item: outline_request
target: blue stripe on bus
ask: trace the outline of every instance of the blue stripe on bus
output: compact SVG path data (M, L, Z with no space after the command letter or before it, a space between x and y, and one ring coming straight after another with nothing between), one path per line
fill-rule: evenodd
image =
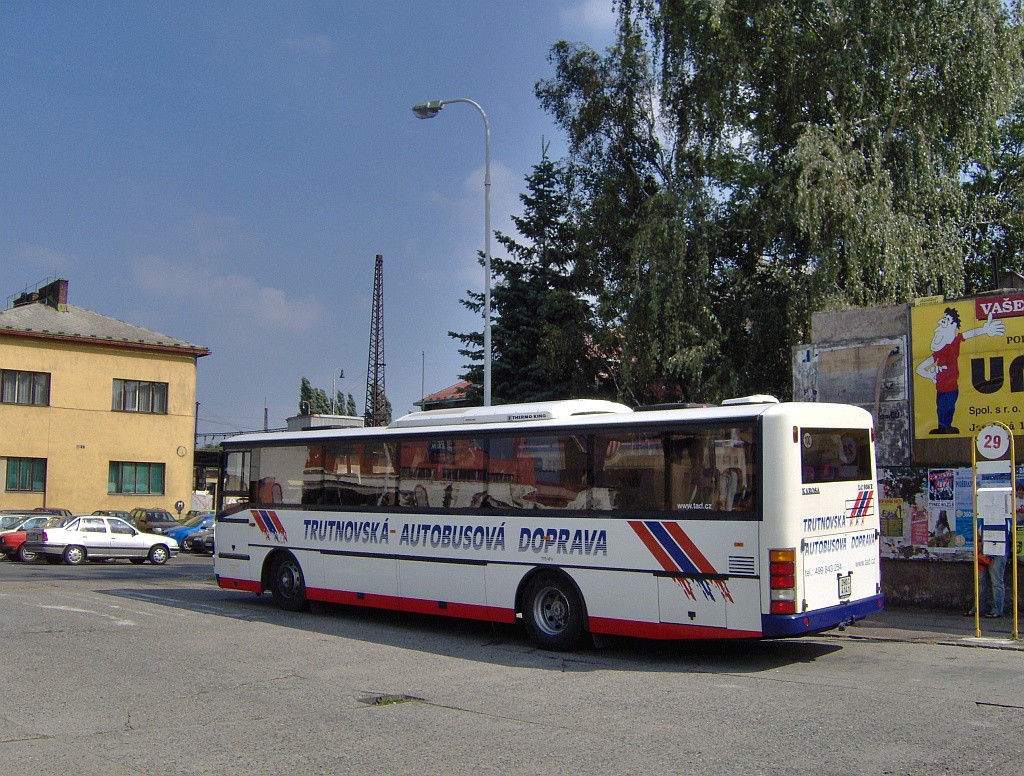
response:
M644 523L673 560L677 563L683 572L698 573L702 573L684 552L680 546L676 543L668 533L662 523L655 521L644 521Z

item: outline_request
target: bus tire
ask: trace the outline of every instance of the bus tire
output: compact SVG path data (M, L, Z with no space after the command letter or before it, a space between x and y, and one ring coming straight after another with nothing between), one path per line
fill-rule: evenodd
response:
M308 607L308 603L302 571L297 559L290 553L282 553L273 560L271 567L270 584L273 600L278 607L287 611L295 612L304 610Z
M579 647L585 635L584 623L586 619L582 598L572 583L564 576L548 572L543 572L534 576L525 587L523 602L523 620L529 636L540 648L558 651L569 651Z

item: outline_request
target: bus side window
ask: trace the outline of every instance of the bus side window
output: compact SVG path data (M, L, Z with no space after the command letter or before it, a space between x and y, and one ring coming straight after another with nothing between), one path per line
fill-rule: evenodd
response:
M715 496L718 485L717 471L714 465L713 449L705 432L699 430L694 432L672 434L668 442L670 506L672 510L692 509L701 510L711 510L715 508Z
M670 505L671 510L697 510L713 512L749 511L755 505L755 465L752 427L699 429L689 432L672 434L668 442Z
M484 498L487 469L487 440L462 437L402 441L399 492L399 504L421 508L466 509L481 507Z
M376 441L343 441L327 445L324 454L323 472L324 502L346 506L390 505L396 503L395 491L397 484L396 467L397 453L395 444Z
M491 439L488 467L487 505L498 508L531 509L578 509L587 499L587 437L574 435L554 436L531 436L497 437Z
M594 437L594 454L595 466L592 508L599 510L624 511L660 511L664 509L665 499L665 453L662 433L600 434Z

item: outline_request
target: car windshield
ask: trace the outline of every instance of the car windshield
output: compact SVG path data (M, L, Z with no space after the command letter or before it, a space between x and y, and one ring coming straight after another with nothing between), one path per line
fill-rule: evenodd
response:
M24 515L9 515L0 518L0 530L13 529L17 527L27 519Z
M193 527L201 524L209 515L204 514L200 514L194 516L183 523L183 526L188 527Z

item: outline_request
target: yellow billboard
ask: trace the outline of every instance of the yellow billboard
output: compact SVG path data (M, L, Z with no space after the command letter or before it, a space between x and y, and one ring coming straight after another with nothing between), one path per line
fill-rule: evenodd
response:
M911 307L911 339L914 397L914 438L932 438L936 435L971 437L991 420L999 420L1016 432L1024 431L1024 294L1008 294Z

